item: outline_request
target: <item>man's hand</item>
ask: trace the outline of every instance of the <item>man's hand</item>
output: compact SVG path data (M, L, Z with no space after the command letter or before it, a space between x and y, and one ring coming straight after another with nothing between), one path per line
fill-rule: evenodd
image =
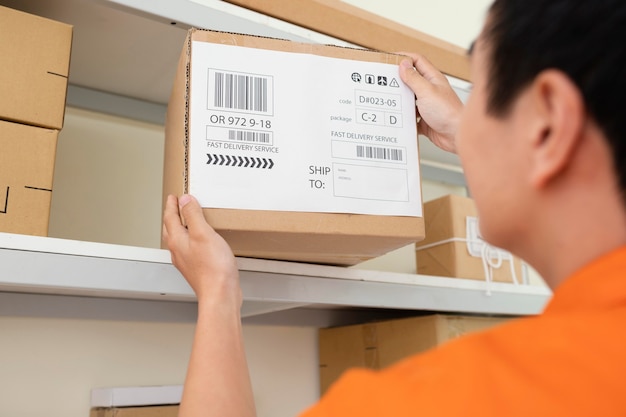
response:
M171 253L173 263L182 274L193 289L199 301L206 299L229 301L234 301L241 305L241 292L239 286L238 270L234 256L229 246L219 234L206 222L200 206L196 199L189 195L183 195L179 199L170 195L167 200L164 214L163 237Z
M446 77L438 70L424 57L418 54L401 52L401 54L410 57L402 61L400 65L400 78L415 92L418 115L421 119L418 125L418 133L428 137L437 147L456 154L456 145L455 140L463 104L451 87Z

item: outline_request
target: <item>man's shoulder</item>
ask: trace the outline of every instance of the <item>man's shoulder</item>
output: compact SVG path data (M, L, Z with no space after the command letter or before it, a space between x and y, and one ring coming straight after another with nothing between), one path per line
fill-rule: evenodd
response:
M600 384L607 389L622 387L619 375L626 373L626 360L623 353L626 349L626 334L620 330L626 320L626 307L614 310L573 312L568 314L544 315L514 319L490 329L459 337L423 354L408 358L385 371L390 379L421 381L424 386L443 384L451 380L463 395L480 397L485 390L505 391L514 393L544 397L551 395L558 396L565 386L577 390L584 386L592 394Z

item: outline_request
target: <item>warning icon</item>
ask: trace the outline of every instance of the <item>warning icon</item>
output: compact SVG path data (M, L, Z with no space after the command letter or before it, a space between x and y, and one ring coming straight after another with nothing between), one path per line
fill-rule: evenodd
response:
M393 77L389 85L389 86L394 87L399 87L399 85L396 79L394 78Z

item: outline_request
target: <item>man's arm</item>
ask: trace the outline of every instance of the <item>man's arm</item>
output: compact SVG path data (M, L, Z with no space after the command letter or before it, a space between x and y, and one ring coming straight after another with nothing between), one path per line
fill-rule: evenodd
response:
M198 319L179 413L180 417L202 416L207 417L254 417L256 413L243 342L240 313L242 299L237 266L232 252L225 241L207 224L197 201L189 195L184 195L179 198L168 196L164 214L164 238L172 255L172 261L193 289L198 299Z

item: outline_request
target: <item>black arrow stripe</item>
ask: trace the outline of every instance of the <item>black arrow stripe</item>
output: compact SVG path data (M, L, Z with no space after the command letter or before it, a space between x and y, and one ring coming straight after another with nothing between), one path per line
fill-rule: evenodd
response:
M207 165L231 166L236 167L251 168L266 169L272 169L275 164L272 158L253 157L215 154L207 154Z

